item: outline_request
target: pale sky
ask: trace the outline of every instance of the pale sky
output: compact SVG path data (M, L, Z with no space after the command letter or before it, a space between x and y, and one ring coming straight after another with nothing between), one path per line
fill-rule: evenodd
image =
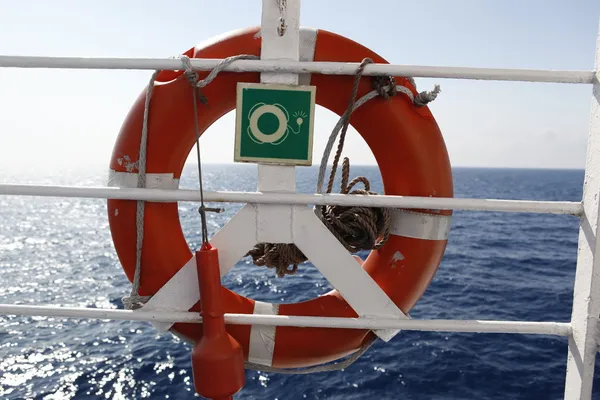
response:
M588 0L565 1L543 0L453 0L405 1L303 0L301 25L326 29L344 35L373 49L390 62L399 64L591 70L594 66L595 44L600 14L600 1ZM231 30L260 24L261 0L200 1L118 0L89 1L77 0L0 0L0 54L13 55L151 57L172 57L211 37ZM442 92L431 108L443 132L453 166L582 168L584 164L591 97L591 85L491 82L439 79L417 79L419 90L431 89L435 83L441 84ZM129 108L149 80L151 71L48 70L0 69L0 166L19 168L23 165L107 165L116 135ZM234 118L232 112L210 128L201 141L204 162L232 163ZM318 163L327 137L337 118L333 113L319 108L316 113L314 163ZM374 164L373 157L356 131L351 130L345 151L354 164Z

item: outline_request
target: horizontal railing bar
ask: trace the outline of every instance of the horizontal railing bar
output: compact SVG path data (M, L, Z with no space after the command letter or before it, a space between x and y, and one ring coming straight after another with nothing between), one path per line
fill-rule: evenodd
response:
M485 333L511 333L568 336L573 332L570 323L548 322L506 321L463 320L414 320L382 318L342 318L274 315L244 314L225 314L225 323L240 325L259 325L358 329L396 329L407 330ZM202 321L198 313L186 312L128 310L49 306L0 304L0 315L40 316L51 317L103 319L160 322L178 322L197 323Z
M550 70L462 67L427 66L382 64L368 64L364 70L364 75L385 75L433 78L468 79L510 81L544 82L589 84L594 82L594 72L590 70ZM0 67L31 68L92 69L125 69L148 70L182 70L182 64L180 60L171 58L167 59L151 58L106 58L72 57L14 56L0 55ZM226 67L224 71L243 72L273 72L314 73L334 75L355 75L359 63L321 62L303 62L276 60L238 60ZM218 59L191 59L193 69L206 71L214 68L222 60Z
M322 194L286 193L235 192L221 191L208 191L204 193L204 200L211 202L250 203L255 204L333 205L402 208L424 208L440 210L462 210L540 213L581 215L583 208L580 202L483 199L415 197L411 196ZM0 195L92 198L134 200L141 200L157 202L174 202L179 201L200 202L200 191L181 189L172 190L160 189L136 188L95 187L30 185L0 184Z

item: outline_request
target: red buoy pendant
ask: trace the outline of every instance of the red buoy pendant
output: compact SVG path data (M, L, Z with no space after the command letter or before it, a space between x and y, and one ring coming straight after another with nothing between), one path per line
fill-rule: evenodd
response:
M192 352L192 367L195 391L201 396L213 399L228 399L243 388L245 382L244 358L242 348L238 342L226 332L224 320L224 307L222 303L222 291L218 255L218 250L206 242L196 254L196 261L202 308L202 325L203 333L202 337L195 345Z

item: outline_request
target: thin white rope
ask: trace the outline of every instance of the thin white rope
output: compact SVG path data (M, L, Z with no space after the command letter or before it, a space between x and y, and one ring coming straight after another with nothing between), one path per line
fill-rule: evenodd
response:
M190 76L195 82L196 87L201 88L205 87L213 81L219 73L221 73L228 66L233 62L239 60L256 60L261 58L259 56L246 54L242 54L240 55L232 56L221 60L210 72L206 78L198 81L198 74L193 69L190 58L185 55L180 56L183 65L186 72L186 76ZM196 74L193 76L190 74Z
M139 290L141 275L141 261L144 233L144 223L145 201L139 199L136 203L136 263L134 277L130 295L122 298L123 305L127 309L136 309L141 307L149 300L151 296L139 296ZM146 163L149 113L150 101L155 81L159 71L155 71L151 77L146 90L145 104L138 160L138 173L137 188L146 188Z
M144 223L145 201L139 199L136 204L136 263L133 282L130 295L122 298L122 302L125 309L136 309L142 307L152 296L139 296L139 290L141 278L141 262L144 234ZM160 71L154 71L147 86L146 93L141 137L140 141L139 158L137 162L138 172L137 188L146 188L146 170L147 152L148 126L150 102L156 78ZM199 88L203 88L213 81L219 73L223 71L228 65L237 60L244 59L259 59L259 56L243 54L226 58L221 61L214 67L206 78L202 80L198 80L198 74L194 70L189 57L185 55L180 56L185 72L185 76Z

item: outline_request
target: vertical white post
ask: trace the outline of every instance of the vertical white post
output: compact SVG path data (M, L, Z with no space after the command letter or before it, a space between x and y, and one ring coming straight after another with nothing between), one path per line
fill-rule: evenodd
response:
M300 0L262 0L262 7L261 36L262 39L261 56L261 60L276 60L299 61L299 36ZM261 73L261 82L266 83L294 84L298 84L298 75L290 73L280 73ZM279 33L280 19L282 17L285 28L285 32L281 37ZM279 3L284 5L283 13L280 11Z
M299 61L300 48L299 31L300 0L262 0L261 41L261 59L266 60L271 59ZM286 205L256 205L256 238L258 242L293 243L293 207ZM295 166L290 166L258 164L258 191L265 192L295 192L296 188L295 179ZM276 338L276 327L253 325L250 332L250 338L249 361L271 366ZM261 83L268 83L298 85L298 74L283 73L261 73ZM254 314L277 313L278 307L259 302L255 302Z
M300 0L262 0L261 41L261 60L275 59L280 60L299 61L300 50L299 46L300 42L299 38ZM295 191L295 167L258 164L258 191ZM298 85L298 75L289 73L261 73L261 82ZM281 20L285 28L284 35L280 35Z
M600 63L600 34L597 41L596 61L596 79L593 85L593 95L589 131L583 196L584 214L581 219L577 265L575 280L572 316L573 335L569 337L568 355L565 394L564 398L569 400L582 399L591 399L594 371L595 358L598 350L597 337L598 317L600 313L600 240L599 222L600 212Z
M300 50L299 46L300 42L299 37L300 0L262 0L261 41L261 59L266 60L270 59L299 61ZM291 166L258 164L258 191L265 192L295 192L295 167ZM292 242L291 226L289 234L284 237L274 237L277 233L269 227L273 227L273 221L291 222L292 208L284 205L276 206L258 206L257 230L260 241L281 242ZM298 84L298 75L287 73L261 73L261 83L268 83L289 84L294 85ZM283 24L285 30L281 36L280 29Z

